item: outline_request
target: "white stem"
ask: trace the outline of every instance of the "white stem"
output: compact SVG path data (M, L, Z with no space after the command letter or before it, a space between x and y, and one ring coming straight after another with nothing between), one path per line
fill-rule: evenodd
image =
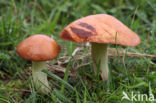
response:
M103 81L109 80L108 79L109 72L108 63L108 54L107 50L108 46L107 44L92 43L91 44L91 51L93 62L94 67L94 71L97 72L98 67L99 68L101 72L101 76Z
M44 93L50 92L49 91L48 87L49 89L49 86L47 78L47 74L43 72L42 71L42 70L47 69L47 65L45 61L43 62L34 62L33 60L32 65L32 74L34 83L36 88L40 91Z

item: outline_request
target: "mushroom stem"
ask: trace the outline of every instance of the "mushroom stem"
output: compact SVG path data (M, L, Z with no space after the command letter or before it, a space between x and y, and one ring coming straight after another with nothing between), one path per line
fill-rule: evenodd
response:
M32 65L32 71L33 81L35 85L36 88L40 91L44 93L50 92L49 91L48 87L49 89L49 86L47 78L47 74L43 72L42 71L42 70L47 69L47 65L45 61L41 62L34 62L33 60Z
M91 52L93 61L94 69L94 70L96 74L98 69L99 69L101 73L102 80L105 81L108 79L109 72L108 63L108 54L107 50L108 46L107 44L91 43Z

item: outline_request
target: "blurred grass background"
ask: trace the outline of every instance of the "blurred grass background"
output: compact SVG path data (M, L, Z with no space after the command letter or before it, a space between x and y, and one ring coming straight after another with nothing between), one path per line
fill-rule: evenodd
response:
M156 0L0 0L0 103L10 102L11 103L80 103L132 103L129 101L121 101L122 96L122 91L126 91L130 95L131 91L139 92L145 94L152 92L156 98L156 63L149 58L127 58L129 57L121 58L117 58L109 59L109 66L111 70L110 80L106 83L104 83L96 78L93 73L92 64L85 66L81 67L78 72L77 70L78 78L68 78L67 82L55 75L50 72L47 72L49 76L50 80L50 84L54 86L54 88L51 93L47 96L36 92L31 81L30 69L31 62L22 59L16 54L16 50L17 44L29 36L35 34L45 34L54 38L61 46L66 48L67 54L69 57L78 44L62 40L59 36L62 29L71 22L75 20L88 15L102 13L106 13L114 16L120 20L139 35L141 39L141 44L136 47L127 47L126 49L133 52L145 54L151 54L156 55ZM75 64L71 61L68 67L78 65L86 61L91 61L90 58L85 58L87 59L82 60ZM59 91L63 84L65 85L65 89L63 93ZM62 50L58 58L62 56L64 51ZM148 103L143 101L138 103ZM117 46L120 48L124 48L126 47ZM83 53L87 52L86 49ZM112 44L111 47L115 47Z

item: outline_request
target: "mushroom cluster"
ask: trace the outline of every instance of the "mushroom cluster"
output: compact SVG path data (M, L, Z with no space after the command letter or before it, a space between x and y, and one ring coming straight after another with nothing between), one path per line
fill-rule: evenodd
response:
M95 74L99 68L101 72L102 81L103 80L104 81L108 80L109 71L108 62L108 54L107 50L108 48L108 44L118 44L124 46L135 46L139 44L140 43L140 39L136 33L131 30L125 25L117 19L114 17L107 14L95 14L97 15L92 15L85 17L79 19L73 22L63 29L60 36L62 39L74 42L82 43L83 42L90 42L91 44L91 53L93 61L93 67L95 72ZM60 48L58 44L51 38L47 36L39 34L28 37L28 38L18 45L17 52L22 58L33 61L32 62L32 74L34 83L37 88L41 88L41 91L45 92L49 92L49 85L47 79L47 75L41 71L44 69L47 69L46 62L48 60L50 60L54 58L59 54Z

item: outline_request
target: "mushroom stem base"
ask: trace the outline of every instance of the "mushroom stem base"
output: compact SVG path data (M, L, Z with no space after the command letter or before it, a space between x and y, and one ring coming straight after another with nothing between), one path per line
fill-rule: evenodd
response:
M35 85L36 89L44 93L45 93L49 92L49 88L48 90L49 86L47 78L47 74L43 72L42 71L42 70L47 69L47 65L45 61L43 62L34 62L33 60L32 65L32 73L33 81Z
M103 81L109 80L108 79L109 72L108 63L108 54L107 50L108 46L107 44L92 43L91 44L91 51L93 62L94 69L95 73L99 72L97 71L100 70L100 73Z

